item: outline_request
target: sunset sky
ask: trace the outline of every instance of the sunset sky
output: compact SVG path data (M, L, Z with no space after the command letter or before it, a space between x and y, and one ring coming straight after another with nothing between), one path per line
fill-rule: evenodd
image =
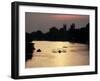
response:
M33 31L41 30L41 31L45 33L49 31L49 27L50 28L54 26L59 29L60 28L62 28L63 24L66 24L68 28L69 28L72 23L75 23L76 27L77 28L84 27L89 21L89 16L87 15L79 15L65 14L54 14L40 13L36 13L26 12L25 15L25 22L26 32L31 33Z

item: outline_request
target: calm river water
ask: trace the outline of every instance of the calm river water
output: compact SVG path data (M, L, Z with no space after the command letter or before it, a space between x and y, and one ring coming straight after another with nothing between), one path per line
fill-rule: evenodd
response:
M89 50L87 45L85 44L76 43L66 42L60 42L56 41L58 42L52 41L34 41L31 43L35 43L35 45L34 45L36 49L35 50L33 54L33 55L32 59L28 60L25 65L26 68L42 67L53 67L68 66L76 66L85 65L89 65ZM38 49L42 50L40 51L42 52L37 52Z

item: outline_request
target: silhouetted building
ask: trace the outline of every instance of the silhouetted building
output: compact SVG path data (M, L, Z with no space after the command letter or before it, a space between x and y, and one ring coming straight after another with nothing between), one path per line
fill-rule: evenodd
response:
M63 24L63 28L66 32L67 31L67 27L66 24Z
M65 33L67 31L66 28L66 24L63 24L63 27L59 29L60 33Z
M75 28L75 24L73 22L70 27L70 30L74 30Z

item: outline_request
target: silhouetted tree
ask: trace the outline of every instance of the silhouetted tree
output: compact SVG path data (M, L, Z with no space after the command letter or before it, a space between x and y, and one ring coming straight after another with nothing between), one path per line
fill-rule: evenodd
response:
M59 30L55 27L51 27L53 28L50 28L50 32L53 33L59 32L57 31Z
M26 42L25 50L26 54L25 55L25 59L26 61L32 58L32 53L34 52L35 48L34 47L34 43L32 43Z
M35 40L41 40L56 41L67 41L76 42L85 43L89 43L89 23L85 25L87 26L83 27L82 27L78 29L74 29L77 27L75 27L75 23L73 23L69 26L71 27L67 30L67 28L66 24L63 24L62 28L58 29L56 28L58 27L51 27L48 32L44 33L43 32L39 30L35 32L29 33L31 34L27 33L26 34L26 42L29 42Z

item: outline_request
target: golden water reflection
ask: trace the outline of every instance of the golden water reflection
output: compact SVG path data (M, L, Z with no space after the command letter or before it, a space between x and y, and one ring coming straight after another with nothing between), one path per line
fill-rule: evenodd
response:
M87 45L85 44L76 43L66 42L60 42L56 41L58 42L53 41L55 42L51 41L53 42L47 41L35 41L31 42L36 44L34 45L36 49L33 54L33 55L32 59L28 60L25 65L26 68L39 67L50 67L65 66L72 66L85 65L89 65L89 50ZM41 52L37 52L37 49L41 49ZM59 51L60 49L60 53Z

